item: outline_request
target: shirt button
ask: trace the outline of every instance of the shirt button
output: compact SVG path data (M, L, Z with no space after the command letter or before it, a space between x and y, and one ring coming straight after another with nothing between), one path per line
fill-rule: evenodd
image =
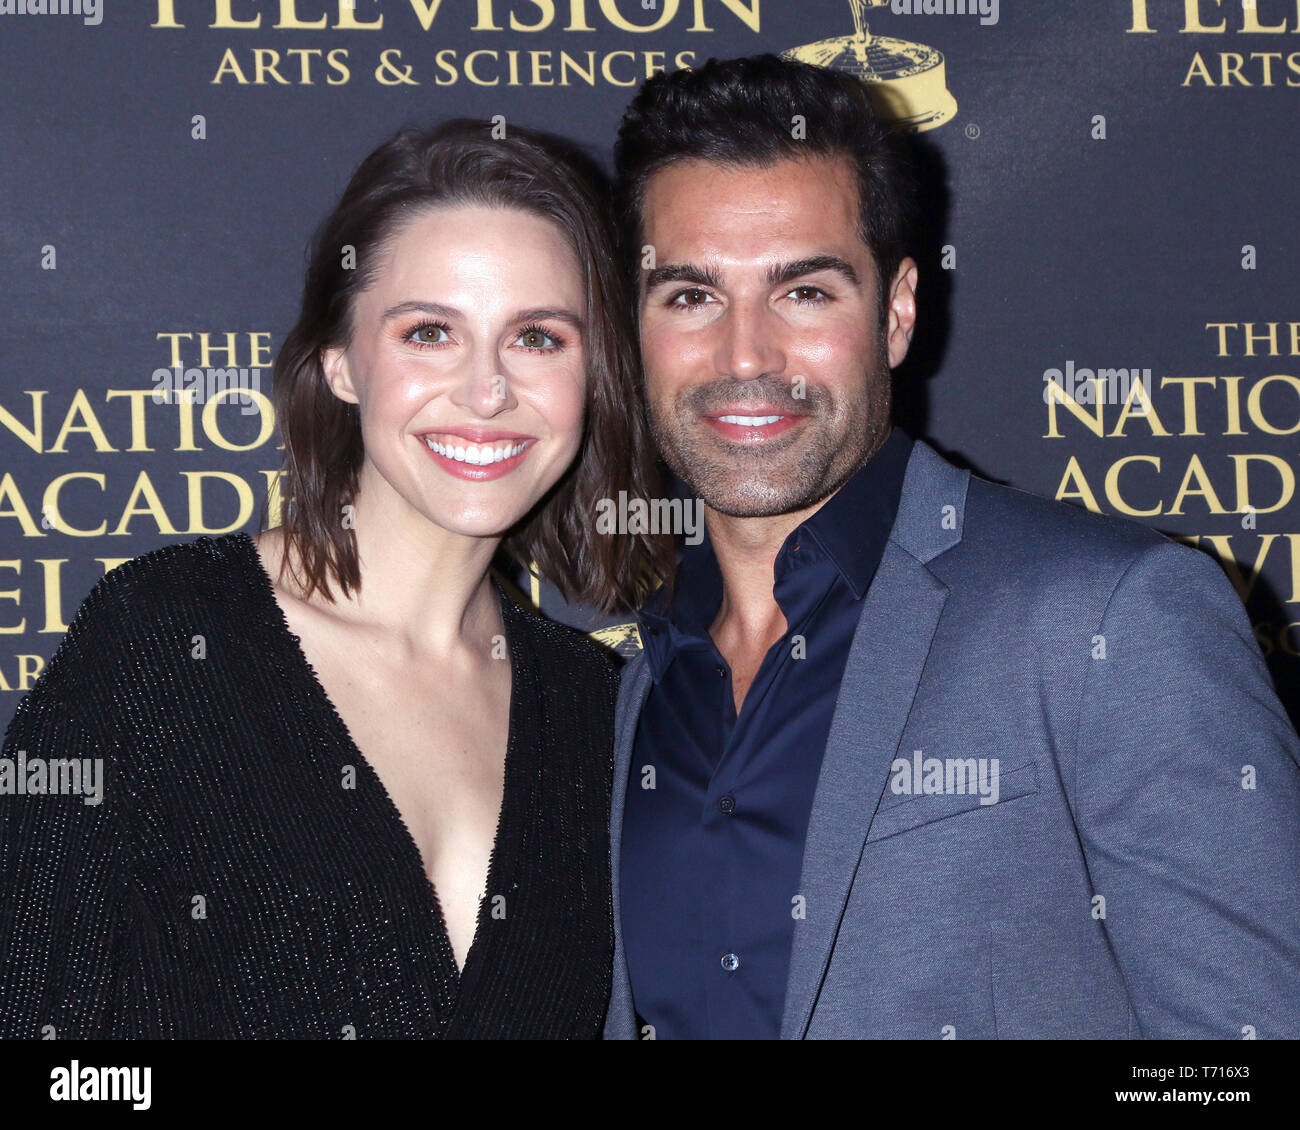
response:
M722 968L728 972L734 972L740 967L740 959L735 953L728 953L722 956L721 961Z
M734 798L729 795L724 795L719 799L718 804L720 811L726 814L730 814L734 812L736 806Z

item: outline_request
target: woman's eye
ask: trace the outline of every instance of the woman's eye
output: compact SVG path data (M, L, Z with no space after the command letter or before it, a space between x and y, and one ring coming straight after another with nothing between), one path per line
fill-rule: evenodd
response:
M519 335L518 341L525 349L544 350L554 348L561 344L557 338L540 327L526 327Z
M443 336L447 332L446 327L436 324L424 324L417 327L412 333L410 339L419 344L426 345L443 344Z

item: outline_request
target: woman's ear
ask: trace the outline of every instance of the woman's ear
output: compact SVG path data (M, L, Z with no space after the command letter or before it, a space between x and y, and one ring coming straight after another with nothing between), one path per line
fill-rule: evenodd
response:
M359 403L359 398L353 384L346 350L341 347L321 349L319 356L321 366L327 383L336 397L343 401L354 404Z

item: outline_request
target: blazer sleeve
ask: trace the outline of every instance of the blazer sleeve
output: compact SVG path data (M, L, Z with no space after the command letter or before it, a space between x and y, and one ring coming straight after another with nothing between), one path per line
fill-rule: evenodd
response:
M122 809L115 794L113 752L107 719L95 720L92 692L105 658L95 630L100 593L94 593L81 608L63 642L17 710L4 736L3 757L16 773L20 760L100 759L102 795L99 804L86 804L87 795L22 794L7 789L0 797L0 1027L0 1038L102 1038L114 1034L115 1000L129 937L122 867L119 863Z
M1076 816L1093 892L1089 912L1105 931L1125 981L1141 1036L1149 1038L1300 1038L1300 742L1280 703L1237 593L1212 559L1184 545L1165 541L1138 554L1117 582L1093 639L1081 697L1076 768Z

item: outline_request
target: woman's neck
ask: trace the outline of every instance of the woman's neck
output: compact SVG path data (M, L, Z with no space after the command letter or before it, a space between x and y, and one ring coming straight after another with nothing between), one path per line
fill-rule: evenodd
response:
M331 586L335 603L318 602L333 614L382 631L415 655L448 655L464 648L488 646L501 629L499 607L487 572L501 538L476 537L448 531L425 518L385 484L368 486L363 480L348 515L356 541L362 585L344 597L336 584Z

